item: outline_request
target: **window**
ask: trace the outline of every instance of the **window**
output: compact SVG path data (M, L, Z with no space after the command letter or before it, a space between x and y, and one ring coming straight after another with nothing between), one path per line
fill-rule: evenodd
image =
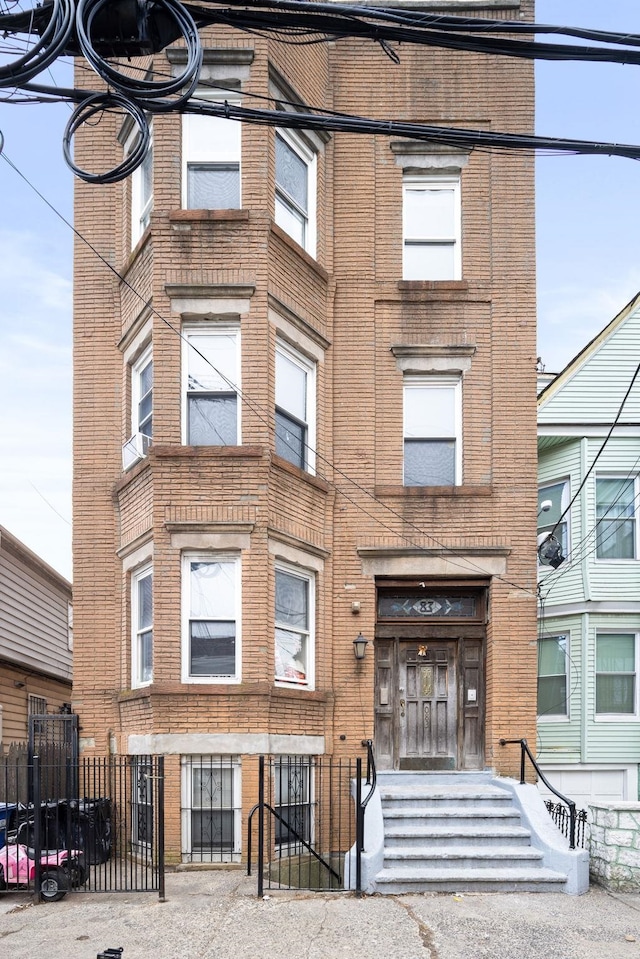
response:
M437 486L456 485L461 482L461 381L459 377L434 376L430 377L405 377L404 390L404 486Z
M132 842L135 847L151 847L153 843L153 766L151 758L147 756L141 756L133 758L132 765L133 786L132 805Z
M635 633L621 633L619 634L597 634L596 642L596 715L637 715L636 659L637 637Z
M183 207L190 209L235 209L241 206L241 186L240 169L241 147L241 122L221 116L209 116L184 113L183 118L183 147L182 151L183 187ZM212 102L212 98L199 91L196 96ZM226 96L228 100L239 106L239 98Z
M194 330L186 332L185 369L186 403L186 444L196 446L237 445L239 441L239 408L237 392L240 383L239 366L239 330L232 328L220 328L215 331Z
M132 635L132 688L150 684L153 678L153 574L150 566L132 575L131 583Z
M405 176L403 183L403 279L408 280L456 280L461 278L461 234L460 181L459 176Z
M568 717L567 667L568 645L568 638L565 634L540 638L538 642L538 718L549 718Z
M37 715L47 715L47 702L46 698L41 697L34 695L28 695L28 716Z
M241 845L241 807L240 764L238 758L231 756L186 756L182 758L183 778L182 841L184 858L188 861L236 861L240 859Z
M233 681L239 679L240 646L239 619L239 590L240 560L233 558L219 558L214 560L206 556L185 556L184 561L184 578L186 619L183 652L183 682Z
M307 757L282 757L276 761L274 766L275 786L274 806L283 821L276 819L275 834L276 845L294 847L304 852L304 847L300 840L310 843L312 835L311 796L312 778L311 760Z
M276 180L275 219L277 224L306 250L310 255L315 256L316 238L315 216L316 196L316 154L302 140L300 136L288 131L278 130L275 137L276 151Z
M276 403L275 422L276 426L275 449L277 454L300 468L312 471L315 464L315 364L283 344L278 344L276 348Z
M276 568L275 626L275 678L278 683L312 688L313 684L314 651L313 646L314 610L314 581L311 575L307 575L284 568Z
M153 206L153 145L152 140L142 162L131 175L131 245L132 249L136 246L150 222L150 217ZM124 149L127 154L131 153L137 141L139 134L137 130L129 137Z
M596 553L597 559L614 560L635 559L636 521L635 509L636 491L636 481L632 478L596 478L596 514L597 532Z
M560 482L540 487L538 492L537 523L538 544L543 543L543 537L553 534L560 544L563 555L567 555L569 538L568 533L568 515L559 523L560 518L568 507L569 499L569 481ZM543 504L548 508L542 509Z
M153 417L153 361L150 347L131 367L131 396L132 418L132 434L123 447L123 469L128 469L146 455L152 439Z

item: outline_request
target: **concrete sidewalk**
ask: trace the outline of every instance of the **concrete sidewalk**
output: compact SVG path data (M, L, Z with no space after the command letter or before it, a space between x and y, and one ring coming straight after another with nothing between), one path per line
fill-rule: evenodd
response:
M0 956L7 959L91 959L108 947L124 946L123 959L346 959L553 959L640 959L640 894L609 894L595 886L581 898L559 894L445 894L355 898L352 894L268 893L262 901L256 897L256 883L239 871L175 872L167 876L167 902L160 903L156 894L69 894L62 902L34 906L26 893L12 893L0 895Z

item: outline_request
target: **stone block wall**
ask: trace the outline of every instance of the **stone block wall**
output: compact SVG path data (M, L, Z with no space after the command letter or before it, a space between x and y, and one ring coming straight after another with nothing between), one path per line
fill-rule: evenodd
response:
M613 804L604 803L591 805L590 871L592 880L609 889L628 892L640 890L640 802L621 802Z

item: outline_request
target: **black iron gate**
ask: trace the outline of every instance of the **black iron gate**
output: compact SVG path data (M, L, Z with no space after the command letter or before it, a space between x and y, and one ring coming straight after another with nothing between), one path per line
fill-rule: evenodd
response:
M16 888L31 889L38 898L41 892L47 898L44 880L49 877L52 890L56 881L64 892L75 889L86 892L157 892L164 899L164 758L155 756L116 756L73 759L63 742L54 747L49 743L46 762L36 753L11 761L0 757L0 889L6 892Z

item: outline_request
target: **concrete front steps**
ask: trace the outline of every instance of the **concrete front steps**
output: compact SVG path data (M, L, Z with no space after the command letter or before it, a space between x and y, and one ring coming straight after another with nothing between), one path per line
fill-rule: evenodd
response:
M498 786L492 773L378 772L378 780L384 827L384 865L374 878L375 892L391 894L416 892L545 892L564 891L567 874L544 867L544 853L531 845L531 832L522 825L520 813L510 792Z

